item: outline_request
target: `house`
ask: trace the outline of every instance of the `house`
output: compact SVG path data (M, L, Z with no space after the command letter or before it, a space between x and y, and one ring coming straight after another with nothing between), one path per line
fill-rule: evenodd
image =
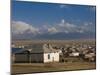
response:
M13 58L13 62L17 62L22 63L20 62L25 63L36 63L34 62L38 63L41 62L42 63L57 62L59 62L59 57L60 51L57 49L51 48L53 47L49 44L32 44L34 45L30 45L26 47L22 48L18 48L18 51L14 51L12 54L13 56L12 60ZM13 51L15 48L12 48Z
M79 52L73 52L69 54L69 56L74 57L78 57L79 56Z
M96 59L96 54L94 53L87 53L89 54L85 54L84 59L87 59L89 61L95 61Z

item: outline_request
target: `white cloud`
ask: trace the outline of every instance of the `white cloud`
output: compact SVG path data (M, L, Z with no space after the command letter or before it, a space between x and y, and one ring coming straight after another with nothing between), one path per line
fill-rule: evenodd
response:
M52 28L48 28L48 32L52 34L57 33L59 31L54 27L50 27Z
M62 19L60 24L58 24L57 28L63 32L67 32L67 33L71 32L75 32L77 30L77 26L68 22L67 22L63 19Z
M35 34L39 33L39 29L35 27L34 27L31 25L21 21L12 21L11 28L12 26L12 33L14 34L18 34L31 33Z
M76 32L77 30L77 29L76 25L66 22L63 18L60 23L53 25L45 26L47 25L43 26L43 30L44 29L48 31L45 31L51 34L53 34L61 32L69 33L72 32Z
M61 32L68 33L79 33L90 32L94 30L94 26L93 28L94 24L93 26L92 22L86 22L82 25L76 25L72 23L70 23L66 21L63 19L62 18L61 22L54 25L41 25L41 27L32 27L34 26L21 21L12 21L12 26L11 24L12 28L12 33L15 34L22 34L31 33L35 35L48 33L49 34L53 34Z
M77 30L78 33L84 33L84 31L82 30Z
M63 20L62 18L61 23L64 24L65 22L64 18Z
M94 31L92 30L93 27L92 27L92 22L85 22L85 23L83 23L83 25L75 25L76 24L70 23L65 21L64 19L61 20L61 22L55 25L54 25L52 27L47 27L47 29L49 33L58 33L58 32L65 32L65 33L84 33L84 32L91 32L91 31ZM94 25L93 26L94 26Z
M63 4L58 7L63 8L67 8L68 6L69 5L65 5Z

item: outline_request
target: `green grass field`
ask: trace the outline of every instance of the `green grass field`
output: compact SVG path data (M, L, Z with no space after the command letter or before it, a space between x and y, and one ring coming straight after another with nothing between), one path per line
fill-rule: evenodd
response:
M12 68L11 69L12 73L11 71L12 74L16 74L31 73L39 73L43 72L41 73L46 72L52 72L63 71L67 71L82 70L86 70L95 69L96 68L96 64L92 62L78 62L70 63L72 62L69 62L65 63L45 63L47 64L39 63L31 63L33 64L27 63L13 64L11 66Z

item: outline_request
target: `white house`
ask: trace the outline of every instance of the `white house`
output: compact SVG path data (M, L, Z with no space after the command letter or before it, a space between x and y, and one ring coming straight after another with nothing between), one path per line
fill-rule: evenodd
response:
M43 56L44 60L44 63L49 62L59 62L59 52L60 50L53 49L51 45L49 44L45 44L43 45L44 55L43 53L44 57Z
M79 56L79 52L73 52L68 55L71 56L75 57Z

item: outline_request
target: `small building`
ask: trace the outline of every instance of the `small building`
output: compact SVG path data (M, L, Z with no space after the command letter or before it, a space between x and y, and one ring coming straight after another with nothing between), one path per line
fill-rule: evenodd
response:
M87 59L89 61L95 61L96 59L96 54L94 53L89 53L84 55L84 59Z
M13 48L12 49L12 53L13 51L12 56L12 61L18 63L44 63L55 62L59 62L59 57L60 51L57 49L53 49L51 45L49 44L32 44L34 45L30 45L24 48L18 48L19 49L15 51L13 50L17 48Z
M73 52L69 54L69 56L74 57L78 57L79 56L79 52Z

